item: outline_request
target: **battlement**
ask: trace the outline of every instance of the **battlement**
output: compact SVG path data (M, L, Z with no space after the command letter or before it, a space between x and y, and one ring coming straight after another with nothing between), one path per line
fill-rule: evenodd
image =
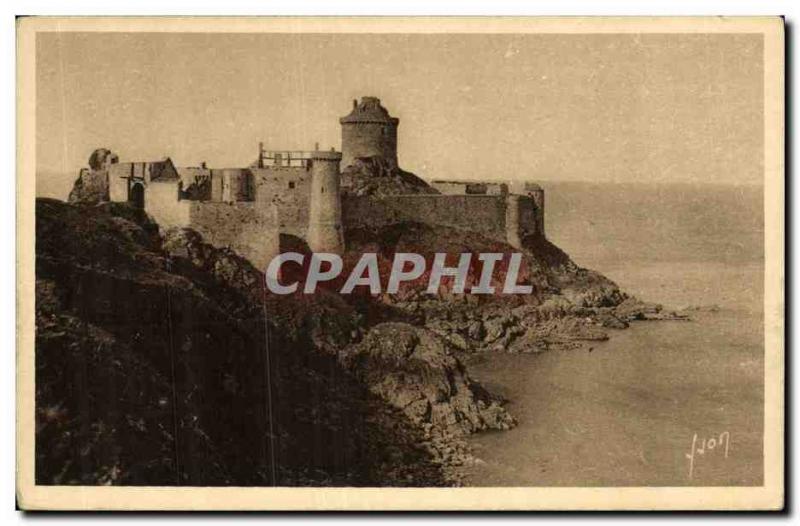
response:
M508 185L504 183L473 181L434 180L430 183L432 187L438 190L443 194L452 195L505 195L509 193Z
M360 103L356 100L353 100L353 107L351 113L339 119L340 124L383 124L397 126L399 123L399 119L390 116L389 112L381 105L380 98L369 96L363 96Z

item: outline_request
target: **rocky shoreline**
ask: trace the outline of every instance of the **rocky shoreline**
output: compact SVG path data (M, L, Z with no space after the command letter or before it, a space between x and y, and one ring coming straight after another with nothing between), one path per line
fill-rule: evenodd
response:
M477 353L522 353L575 348L608 338L608 333L637 320L686 318L627 296L600 274L575 266L563 252L542 238L527 240L522 280L532 285L535 293L522 297L422 294L421 283L410 283L396 295L346 297L325 289L312 296L274 296L264 293L263 274L229 249L215 248L190 229L163 232L143 214L121 203L71 204L41 198L37 203L37 484L452 486L462 484L462 467L476 462L464 438L475 432L509 429L517 424L500 399L471 379L463 359ZM348 233L347 262L368 251L378 253L384 266L395 252L464 251L508 252L512 247L465 232L415 223L391 230ZM282 242L287 250L303 250L302 241L286 237Z
M423 315L420 324L386 323L375 327L368 335L369 341L362 343L372 350L385 349L389 352L398 345L403 346L408 338L414 338L418 344L450 359L449 367L440 366L441 370L457 369L460 374L468 375L467 364L479 356L488 357L499 352L518 353L538 353L548 351L565 351L591 348L593 342L608 340L613 330L621 330L638 321L691 320L685 313L666 310L659 305L649 304L628 296L616 307L582 307L550 301L540 306L524 305L515 307L497 306L481 309L466 300L460 303L437 300L420 300L413 297L393 305L411 315ZM370 388L384 399L410 416L412 422L421 423L427 440L422 444L443 467L449 484L460 485L464 482L464 468L483 461L475 457L464 438L471 433L489 430L508 430L518 423L503 407L507 401L486 392L488 400L478 399L477 410L458 412L456 399L450 398L442 406L448 409L446 419L424 418L433 405L425 404L423 396L411 402L407 398L409 389L403 389L392 380L391 372L398 370L390 365L380 369L386 377L365 379ZM415 396L424 383L410 383ZM491 416L485 417L487 410Z

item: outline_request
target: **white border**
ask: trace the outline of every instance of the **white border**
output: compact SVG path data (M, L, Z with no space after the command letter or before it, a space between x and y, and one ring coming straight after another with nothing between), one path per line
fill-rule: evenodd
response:
M379 19L315 20L292 18L265 20L224 20L230 31L333 31L332 25L340 30L378 32L438 32L456 30L463 32L661 32L764 32L766 56L773 59L765 63L765 77L773 82L765 82L765 146L766 251L765 288L774 294L765 294L766 393L765 480L765 488L504 488L500 490L477 488L441 489L208 488L203 490L184 488L72 488L32 486L32 441L19 440L25 430L32 431L32 302L19 303L18 419L21 432L18 439L20 503L26 508L88 509L132 509L141 507L161 509L587 509L772 509L782 504L783 314L783 124L782 61L783 33L780 19L671 19L633 18L598 21L578 18L524 19L434 19L394 20ZM35 128L32 117L18 121L18 215L20 234L32 216L34 162L32 133ZM19 298L33 298L33 243L21 234L17 244ZM64 21L40 19L22 24L44 28L68 25L71 30L106 30L109 20L75 19ZM121 20L115 30L135 31L174 28L175 19ZM30 69L19 69L21 94L18 108L20 117L33 115L33 97L23 95L32 92L33 80ZM220 32L218 21L208 19L180 20L184 30ZM30 54L32 30L20 33L20 56Z

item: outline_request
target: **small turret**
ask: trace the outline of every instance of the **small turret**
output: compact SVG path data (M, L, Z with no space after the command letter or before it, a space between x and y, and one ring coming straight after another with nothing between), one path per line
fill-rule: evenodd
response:
M310 162L311 166L311 193L307 241L312 251L340 254L344 252L344 240L341 215L340 180L340 165L342 154L333 150L329 151L312 151Z

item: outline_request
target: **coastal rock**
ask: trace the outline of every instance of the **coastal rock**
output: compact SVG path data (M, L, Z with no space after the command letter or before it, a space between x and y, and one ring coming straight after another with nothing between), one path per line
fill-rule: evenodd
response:
M489 318L484 322L485 334L483 341L486 343L491 343L496 341L505 336L506 328L513 324L514 319L509 316L499 316L497 317Z
M485 336L485 328L481 320L475 320L470 323L467 329L467 333L469 338L473 340L482 340Z
M41 384L63 382L44 394L45 412L36 416L43 425L75 410L77 402L56 396L81 371L90 346L109 338L110 363L134 364L129 352L160 375L153 385L145 385L146 405L166 409L141 415L133 403L122 428L117 421L104 422L100 449L134 450L133 433L108 434L109 428L138 430L170 452L175 437L157 433L161 417L172 415L170 384L161 382L169 373L165 344L174 335L179 375L178 398L187 429L184 447L207 450L206 471L198 463L183 482L270 483L268 462L260 456L264 427L253 427L250 434L233 437L226 430L252 421L264 426L264 370L270 370L281 483L363 485L379 480L390 485L440 485L458 479L450 468L472 461L462 436L485 429L507 429L515 423L499 400L469 378L458 354L483 351L528 352L571 348L608 337L602 327L623 327L630 319L650 319L663 314L661 309L629 301L610 280L575 265L566 254L542 237L524 241L524 263L519 282L532 285L531 295L425 294L425 276L393 295L354 294L346 297L323 287L314 295L275 296L264 292L263 275L233 250L208 245L197 232L182 228L162 233L143 212L119 202L76 207L43 200L37 210L37 264L40 342L56 341L42 363L50 367ZM418 223L347 231L346 263L365 252L378 253L381 268L390 267L393 253L509 252L519 250L471 231ZM366 195L426 192L425 186L376 160L356 162L349 190ZM170 458L155 458L163 472L136 474L130 463L115 464L117 457L107 457L95 472L68 476L70 481L153 482L175 469ZM50 426L60 432L49 435L37 461L50 481L63 469L75 471L81 466L64 467L64 458L49 456L49 447L74 448L94 440L86 434L63 438L75 429ZM308 437L322 437L327 442L341 444L347 458L358 462L337 463L337 458L318 458ZM65 318L48 326L48 320L69 311L92 337L77 336ZM105 364L90 371L92 378L117 377ZM54 353L66 344L78 350L57 363ZM93 397L118 396L100 382ZM54 370L69 370L68 376L52 376Z
M441 431L461 435L487 429L506 429L514 425L514 419L488 393L470 379L461 363L449 350L444 341L430 330L406 324L389 322L374 326L359 344L349 347L340 358L345 367L352 372L374 393L404 412L411 421L418 425L429 424Z
M105 148L99 148L92 153L88 161L89 169L82 169L71 190L68 199L70 203L95 204L109 201L108 170L108 165L118 162L118 156Z
M597 312L596 317L597 322L604 327L618 329L624 329L629 327L629 323L621 319L617 315L607 310Z
M625 321L646 320L677 320L677 321L690 319L688 314L663 309L662 305L644 302L633 297L629 297L614 308L614 315L620 319Z
M96 172L83 171L75 181L68 197L68 202L75 203L93 204L108 201L108 188L103 178L104 174L99 174Z
M405 171L390 164L384 158L375 156L355 159L354 163L344 169L342 173L342 186L345 193L358 196L369 195L380 196L384 195L413 194L438 194L439 192L427 184L424 180L409 172Z
M260 273L235 253L205 244L194 232L174 232L161 239L158 227L139 211L120 203L80 206L38 198L36 213L37 242L36 283L36 481L42 484L367 486L386 485L442 486L455 484L458 478L446 467L457 457L441 457L421 445L426 439L423 430L409 420L405 413L369 391L339 364L328 348L353 341L352 327L361 323L341 297L328 294L305 297L262 297ZM337 448L319 448L320 443L337 444ZM280 458L280 465L270 466L271 458Z
M88 164L91 169L95 171L101 170L109 164L112 164L118 162L118 156L106 148L99 148L94 150L89 159Z

